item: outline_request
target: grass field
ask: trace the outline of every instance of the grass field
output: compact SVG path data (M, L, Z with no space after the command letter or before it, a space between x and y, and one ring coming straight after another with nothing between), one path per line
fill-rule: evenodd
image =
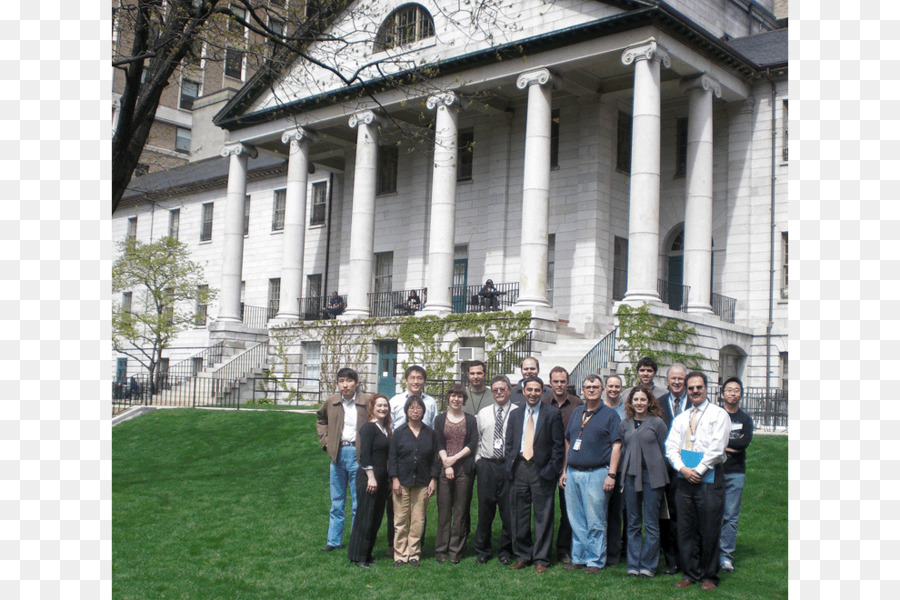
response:
M382 558L387 545L383 526L376 547L377 563L368 571L349 564L345 550L326 553L316 551L324 545L328 507L328 457L317 445L314 415L282 412L181 410L158 410L113 429L113 594L116 599L300 599L333 598L448 599L587 598L594 599L707 597L696 585L681 591L672 587L680 577L660 575L651 580L627 578L622 564L593 576L563 571L556 565L540 576L531 569L512 573L495 560L477 566L469 541L468 556L458 565L435 563L433 556L436 503L431 501L421 569L392 569L390 558ZM741 599L788 598L787 474L788 438L757 435L748 451L748 470L739 531L735 573L724 573L716 597ZM350 539L348 517L345 544Z

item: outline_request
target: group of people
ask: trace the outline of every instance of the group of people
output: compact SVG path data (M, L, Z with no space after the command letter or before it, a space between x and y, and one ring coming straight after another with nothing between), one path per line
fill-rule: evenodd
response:
M428 500L437 493L438 513L434 555L438 563L458 563L463 558L471 527L469 509L477 482L477 520L474 543L477 564L487 563L495 552L499 562L516 571L533 565L538 574L548 570L554 537L556 493L561 511L555 554L563 569L596 574L624 559L629 577L655 577L662 549L666 574L682 573L679 589L699 582L702 589L716 589L719 570L733 571L736 533L745 468L745 451L752 438L753 423L739 408L744 386L738 378L727 379L722 386L723 408L707 399L707 377L674 363L667 372L667 389L653 385L658 364L648 356L637 362L638 385L624 391L620 376L588 375L582 383L583 400L571 392L568 373L562 366L551 369L547 386L539 376L539 362L530 356L520 364L522 379L515 386L502 374L486 382L485 364L477 360L467 365L468 387L456 383L447 392L447 410L439 415L437 400L424 392L427 375L424 367L413 365L405 371L405 392L390 397L357 393L358 373L346 367L337 372L339 394L329 398L317 413L318 440L330 456L331 506L325 552L342 548L346 494L349 484L354 514L347 558L364 569L372 564L376 536L385 513L394 567L419 566ZM501 531L497 546L492 545L493 523L499 512Z

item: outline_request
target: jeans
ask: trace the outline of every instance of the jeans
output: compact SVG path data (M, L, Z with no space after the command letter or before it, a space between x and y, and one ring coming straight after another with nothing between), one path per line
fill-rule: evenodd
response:
M666 487L651 489L649 471L642 470L642 492L636 491L635 476L625 476L624 495L627 514L627 571L637 571L650 575L655 575L659 560L660 540L659 516L661 503ZM643 522L644 536L642 541L641 528Z
M724 514L720 540L720 562L733 562L733 554L735 549L739 514L742 494L745 480L745 473L724 473L725 495Z
M568 467L566 471L566 501L569 520L572 530L572 563L601 568L605 567L606 553L606 521L608 494L602 488L608 472L607 466L585 472Z
M329 513L329 524L326 545L337 547L341 545L344 530L346 495L348 485L350 486L352 501L352 514L355 518L357 506L357 499L355 481L355 477L358 466L355 445L341 446L337 463L330 462L330 489L331 505Z

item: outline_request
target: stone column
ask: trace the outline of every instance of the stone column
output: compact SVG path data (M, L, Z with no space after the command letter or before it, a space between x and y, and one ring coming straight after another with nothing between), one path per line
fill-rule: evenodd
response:
M551 131L551 88L553 77L548 69L540 69L519 75L516 84L519 89L528 89L526 121L520 256L519 298L515 308L521 309L548 309L550 305L546 297L547 279Z
M240 297L242 275L244 202L246 194L246 183L248 168L248 157L256 158L257 154L255 147L240 143L226 145L220 154L230 160L226 196L224 225L221 284L219 299L219 308L218 321L241 322Z
M682 83L682 89L689 93L689 108L686 165L686 196L684 238L684 284L690 286L687 312L709 314L713 313L710 302L712 215L713 172L713 110L712 103L713 95L721 98L721 88L719 82L705 74Z
M622 62L626 65L634 64L633 113L629 211L629 246L627 288L623 301L629 304L638 305L648 302L661 302L657 288L659 265L659 201L660 179L660 62L669 67L670 61L667 51L653 39L639 45L627 48L622 55Z
M341 316L348 319L369 317L368 295L372 284L374 259L374 226L378 147L378 127L376 115L370 109L355 113L349 120L349 127L357 129L357 141L355 162L352 218L350 236L350 272L347 308Z
M310 140L315 140L315 133L299 127L282 133L282 142L290 144L285 201L283 235L283 249L279 311L275 319L287 321L300 319L299 299L302 295L302 286L307 196L307 188Z
M457 123L459 100L453 92L431 95L427 100L427 108L436 111L429 246L428 281L428 298L422 313L444 316L452 312L451 292L454 256L456 195L458 152L457 142L458 128Z

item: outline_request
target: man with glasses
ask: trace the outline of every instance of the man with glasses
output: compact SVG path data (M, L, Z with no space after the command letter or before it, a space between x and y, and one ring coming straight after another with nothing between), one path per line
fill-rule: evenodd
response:
M667 459L677 472L675 500L678 517L677 525L679 560L684 576L675 586L682 589L701 581L701 590L714 590L719 583L719 545L724 509L724 478L722 465L730 433L731 419L725 410L709 402L706 396L707 378L703 373L692 371L685 378L691 408L674 418L665 446Z
M501 521L501 531L498 549L498 559L501 564L508 565L513 555L512 547L509 484L505 471L505 461L507 450L505 443L507 428L511 414L520 409L509 401L510 387L509 379L502 374L491 379L490 389L494 403L481 409L476 416L479 441L476 457L476 470L478 509L478 518L474 542L478 564L487 563L491 556L492 548L491 540L494 518L498 508Z
M660 542L666 566L664 573L670 575L678 573L677 512L675 498L675 483L678 473L670 466L668 470L669 482L665 487L666 500L669 512L669 519L660 519ZM671 431L672 420L690 407L685 383L686 367L680 363L672 363L667 372L667 380L668 392L658 399L661 410L661 418Z
M569 421L575 409L584 404L579 397L568 393L569 374L562 366L557 366L550 370L550 387L554 392L548 403L561 411L564 431L568 426ZM559 530L557 534L557 559L563 563L571 563L572 530L568 518L564 487L558 487L560 514Z

